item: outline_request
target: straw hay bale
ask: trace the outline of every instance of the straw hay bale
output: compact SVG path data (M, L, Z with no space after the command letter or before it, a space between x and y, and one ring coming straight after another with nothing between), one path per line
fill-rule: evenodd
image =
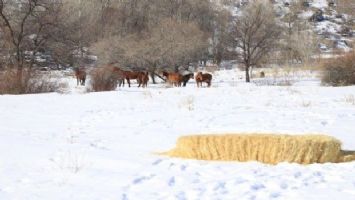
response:
M298 163L303 164L350 161L355 159L355 154L343 151L341 151L341 142L333 137L322 135L286 135L264 134L227 134L225 135L196 135L180 137L177 142L176 148L163 154L173 157L178 157L190 159L207 160L236 161L259 161L264 163L275 164L282 162Z
M339 162L350 162L355 160L355 151L341 151L338 161Z

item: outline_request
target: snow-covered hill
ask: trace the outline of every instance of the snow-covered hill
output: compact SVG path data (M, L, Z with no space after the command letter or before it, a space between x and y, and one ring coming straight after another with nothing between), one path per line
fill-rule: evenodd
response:
M329 53L340 50L343 51L348 51L354 47L352 47L355 37L355 31L354 27L355 23L355 17L354 13L343 13L337 11L338 5L336 0L270 0L272 3L277 13L278 18L282 21L285 16L291 12L295 12L300 20L308 24L322 41L318 43L320 50L324 53ZM238 15L242 8L247 4L249 0L237 0L225 1L221 0L219 4L225 3L234 15ZM349 6L355 8L355 2ZM341 6L345 6L342 3Z

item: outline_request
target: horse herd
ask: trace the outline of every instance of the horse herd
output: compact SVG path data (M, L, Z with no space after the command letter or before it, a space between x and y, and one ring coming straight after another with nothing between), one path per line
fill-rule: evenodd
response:
M172 86L179 87L183 86L184 88L189 80L195 78L196 83L198 87L202 87L202 83L207 83L207 87L211 86L212 74L199 72L194 76L194 73L190 72L185 74L166 72L168 71L162 71L160 75L164 78L166 82ZM110 67L111 74L114 76L117 81L119 87L124 86L125 84L125 80L127 81L129 88L131 85L131 80L137 80L138 86L143 88L147 87L149 79L149 73L145 71L129 71L123 70L117 67ZM87 74L84 68L75 68L74 70L77 81L77 85L85 85L86 78Z

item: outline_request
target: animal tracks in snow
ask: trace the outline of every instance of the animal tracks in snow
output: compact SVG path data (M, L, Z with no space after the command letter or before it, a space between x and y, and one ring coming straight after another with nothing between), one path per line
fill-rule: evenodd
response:
M159 191L153 199L228 199L233 196L237 196L243 199L282 199L299 197L303 190L310 188L315 191L319 191L324 189L324 183L336 180L342 182L341 178L337 175L326 177L325 174L329 174L328 170L333 171L332 167L319 170L317 165L304 166L300 165L291 165L283 164L275 166L261 167L253 163L231 163L224 165L212 162L194 161L184 161L177 159L156 159L140 173L144 175L137 175L125 188L126 199L136 199L139 197L150 197L152 190ZM350 195L354 195L353 189L345 188L340 188L327 183L327 187L330 189L343 191ZM348 184L350 188L355 188L355 181ZM283 175L289 171L290 176ZM146 190L149 185L150 191Z

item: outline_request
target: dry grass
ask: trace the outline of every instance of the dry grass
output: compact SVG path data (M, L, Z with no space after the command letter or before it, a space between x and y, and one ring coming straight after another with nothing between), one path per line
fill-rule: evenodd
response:
M299 95L303 93L302 92L296 89L291 87L287 87L286 90L292 95L297 95L295 94Z
M149 99L153 98L153 95L150 91L146 90L147 91L143 91L143 95L145 99Z
M210 73L214 74L215 72L219 70L219 69L218 65L214 64L209 64L211 65L206 65L205 70Z
M117 77L112 73L112 69L108 67L98 67L100 68L95 68L95 69L91 71L90 76L91 77L90 86L91 86L89 90L90 91L98 92L103 91L112 91L116 89L118 84Z
M176 148L163 154L168 156L185 158L189 159L208 160L237 161L258 161L270 164L276 164L281 162L285 162L305 164L317 163L336 162L350 161L355 159L355 155L341 151L341 142L332 137L321 135L294 135L254 134L228 134L224 135L196 135L180 137L177 142Z
M323 65L324 70L322 76L322 82L324 85L337 86L342 86L355 85L355 51L351 51L353 52L348 53L341 57L339 57L332 59L327 62L326 61Z
M355 105L355 96L353 95L346 95L344 98L345 102L352 105Z
M64 89L68 86L58 81L58 78L53 78L52 74L46 73L41 72L31 69L24 68L22 72L22 77L20 78L17 70L11 69L6 69L0 72L0 94L29 94L40 93L59 92Z
M178 105L180 109L181 108L185 108L190 111L194 110L195 101L194 96L190 95L186 97L185 97L180 101Z
M348 151L342 150L339 157L338 162L350 162L355 160L355 151Z
M303 106L301 107L306 107L306 108L311 106L312 104L312 102L307 100L303 100L301 104Z

